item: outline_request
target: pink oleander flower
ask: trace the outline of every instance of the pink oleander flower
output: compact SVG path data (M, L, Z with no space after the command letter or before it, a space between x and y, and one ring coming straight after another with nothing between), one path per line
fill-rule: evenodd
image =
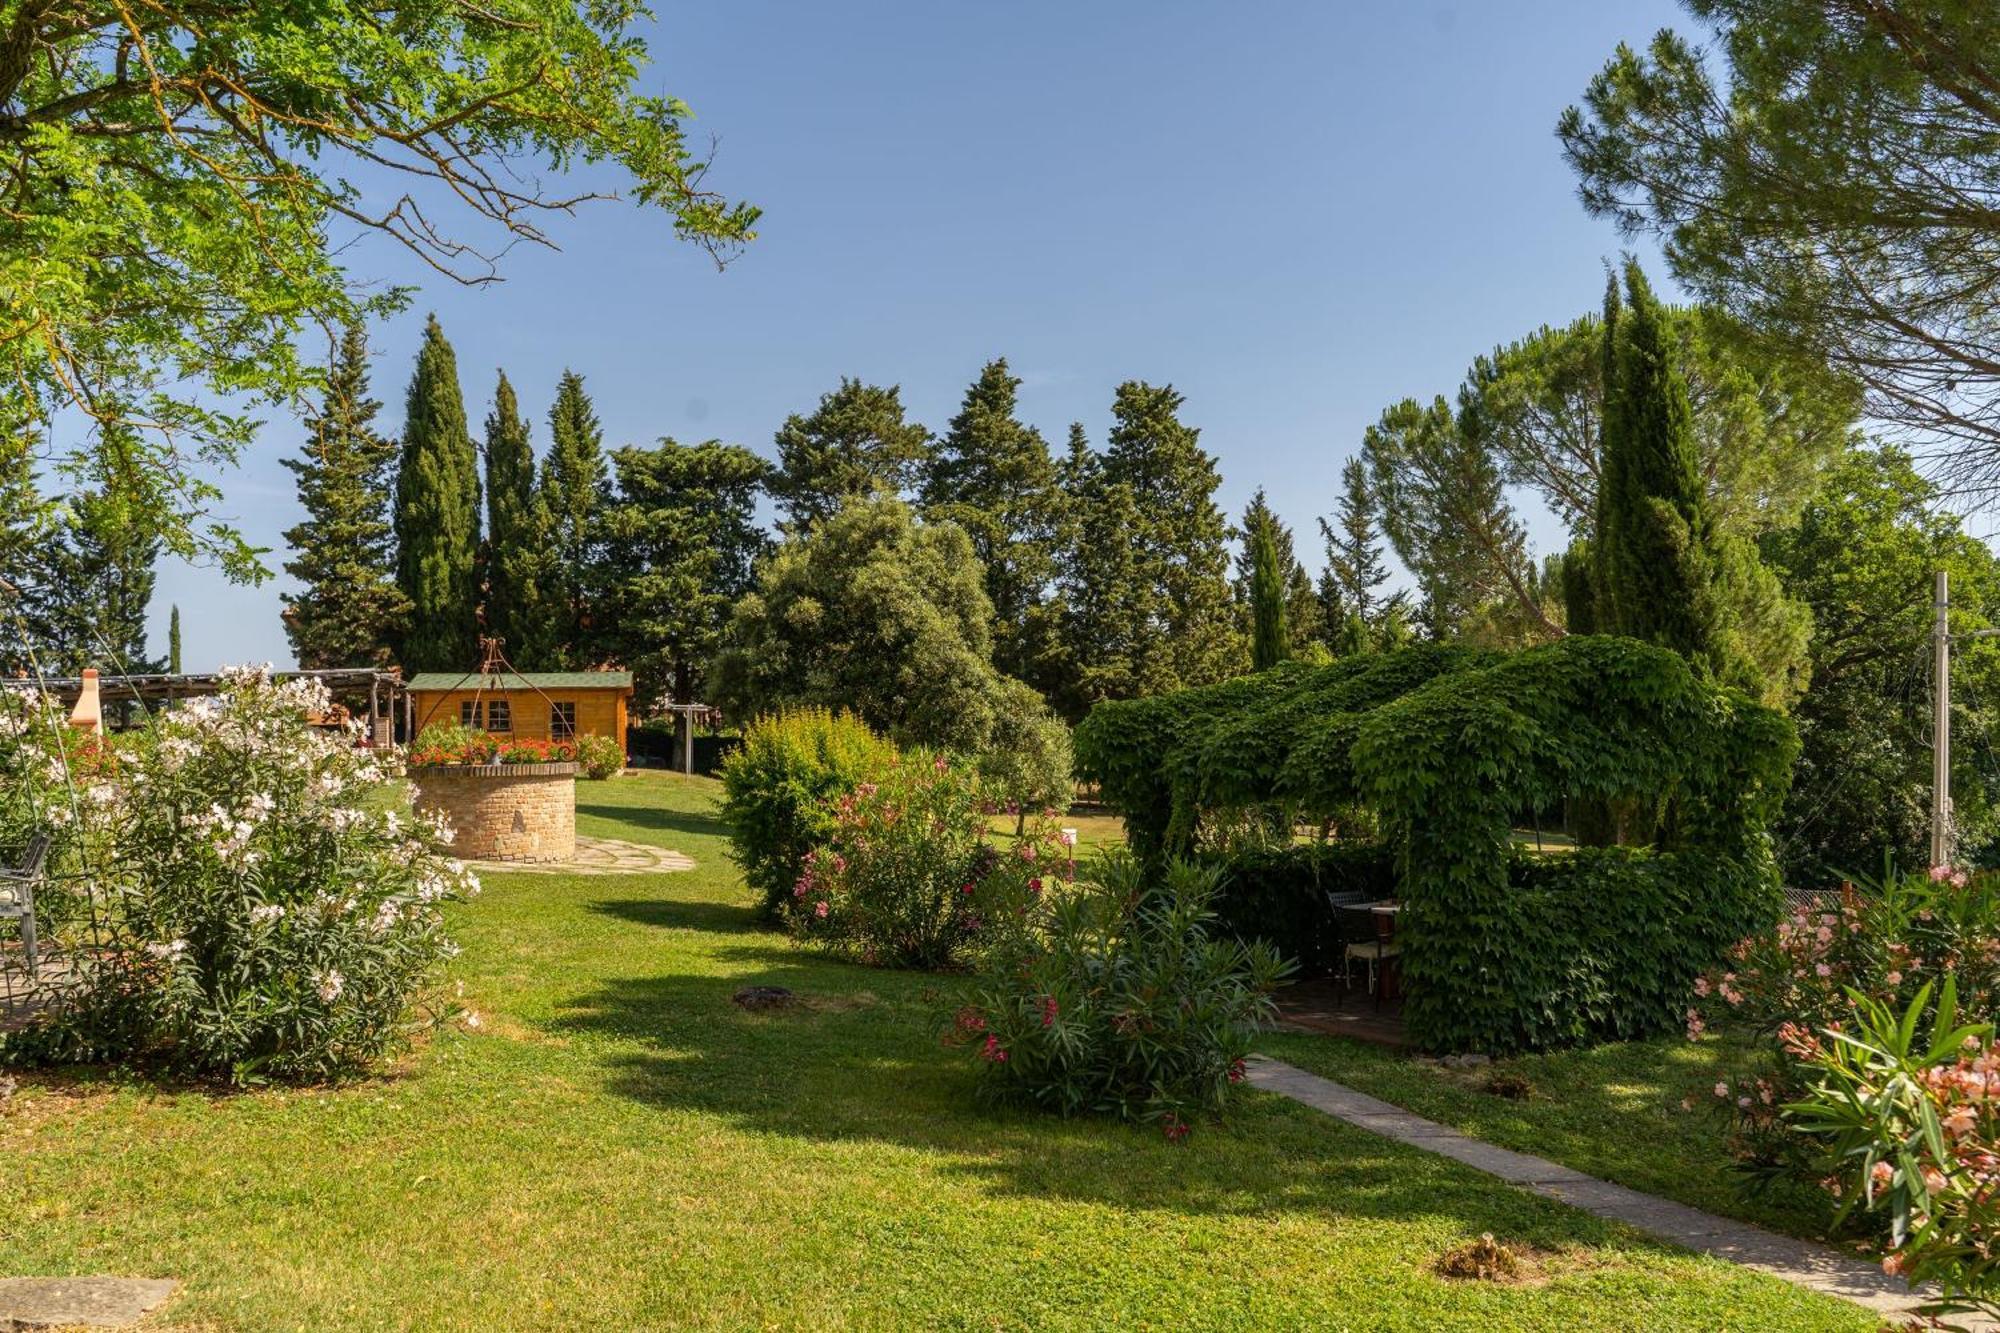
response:
M1894 1175L1894 1168L1887 1162L1877 1161L1871 1170L1870 1177L1873 1184L1878 1188L1887 1186L1892 1182Z
M1719 1081L1714 1085L1713 1094L1719 1099L1726 1099L1729 1095L1730 1090L1727 1081Z
M997 1035L989 1033L982 1048L981 1053L982 1058L994 1063L1004 1063L1008 1058L1008 1052L1001 1046Z
M1711 992L1711 985L1706 977L1697 977L1694 982L1693 988L1697 997L1707 997Z
M829 912L829 904L824 900L820 900L815 904L814 911L815 918L823 919L827 917Z

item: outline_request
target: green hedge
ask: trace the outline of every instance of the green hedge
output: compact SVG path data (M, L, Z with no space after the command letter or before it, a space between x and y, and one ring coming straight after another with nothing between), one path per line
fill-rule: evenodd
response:
M1339 922L1327 901L1328 892L1357 891L1374 901L1395 896L1397 882L1393 850L1384 844L1316 845L1244 851L1213 858L1222 867L1222 886L1213 904L1221 931L1246 941L1265 939L1307 973L1339 972L1341 966Z
M1179 853L1196 844L1204 813L1266 809L1331 817L1359 801L1375 811L1398 858L1407 1027L1423 1048L1506 1052L1663 1031L1677 1021L1684 983L1776 910L1776 872L1766 830L1787 786L1797 738L1786 718L1697 675L1679 655L1632 639L1574 636L1513 654L1427 646L1312 668L1284 668L1216 686L1096 708L1075 733L1079 767L1126 816L1136 844L1147 854ZM1658 815L1659 856L1584 855L1565 871L1523 869L1508 836L1515 811L1558 808L1575 798L1625 802Z

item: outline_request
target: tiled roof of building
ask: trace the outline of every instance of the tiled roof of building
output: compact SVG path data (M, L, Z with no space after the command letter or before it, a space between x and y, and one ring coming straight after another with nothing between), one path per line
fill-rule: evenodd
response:
M630 671L573 671L569 672L499 673L483 676L476 673L433 672L418 673L409 680L407 687L411 691L494 690L517 690L630 689L634 681Z

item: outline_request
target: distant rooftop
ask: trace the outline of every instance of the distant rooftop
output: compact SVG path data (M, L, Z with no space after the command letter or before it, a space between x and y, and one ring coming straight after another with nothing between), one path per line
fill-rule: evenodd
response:
M476 672L422 672L411 677L406 686L407 690L434 692L469 690L631 689L633 682L631 671L570 671L572 672L498 673L483 676Z

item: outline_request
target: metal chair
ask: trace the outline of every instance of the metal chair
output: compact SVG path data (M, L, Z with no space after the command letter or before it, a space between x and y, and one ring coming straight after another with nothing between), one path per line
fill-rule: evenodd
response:
M18 920L28 979L32 982L37 980L39 960L34 909L34 888L42 879L52 842L51 834L41 832L30 841L20 865L10 868L0 867L0 920L13 919Z
M1340 910L1343 927L1343 985L1351 987L1352 967L1357 960L1365 962L1368 969L1368 986L1375 1007L1379 1009L1381 1002L1380 975L1383 963L1400 955L1400 944L1392 938L1393 919L1377 913L1375 901L1343 905Z

